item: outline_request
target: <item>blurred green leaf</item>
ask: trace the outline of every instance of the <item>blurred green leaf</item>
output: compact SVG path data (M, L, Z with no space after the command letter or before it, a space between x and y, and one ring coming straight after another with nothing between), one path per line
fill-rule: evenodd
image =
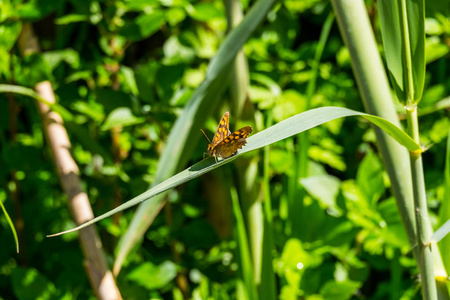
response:
M22 29L22 23L20 22L6 22L2 24L0 24L0 49L2 48L7 51L11 50L11 49L17 41L17 40ZM2 11L3 5L5 4L0 4L0 11ZM1 2L4 3L6 2Z
M431 18L426 18L425 21L425 31L427 35L440 35L444 33L444 29L442 25L442 24L439 23L438 20Z
M380 160L378 158L373 152L369 152L364 158L359 167L356 177L357 184L362 194L366 200L369 205L372 206L376 204L380 197L384 193L385 189L383 176L384 170Z
M12 270L11 279L14 292L15 296L20 300L50 299L54 299L56 295L56 290L54 285L45 277L41 274L35 269L31 268L25 268L17 267Z
M446 44L442 43L440 39L437 37L431 37L426 39L426 47L425 51L426 55L426 63L428 64L441 58L445 56L450 52L449 48Z
M429 137L432 143L439 143L443 140L448 136L448 132L450 128L450 119L446 118L441 119L437 120L436 121L433 125L430 132Z
M103 125L101 126L101 130L105 131L111 129L112 127L119 126L123 127L130 126L138 124L145 122L145 118L139 117L134 116L129 108L123 107L121 107L114 110L107 116L105 121Z
M294 238L291 238L285 242L280 258L276 260L274 268L276 272L286 283L281 292L281 295L290 295L289 299L294 299L298 297L291 298L296 295L300 292L299 291L298 287L304 280L308 281L312 278L306 278L309 271L313 270L323 262L323 256L314 254L304 249L303 243L299 240Z
M53 80L53 75L49 66L45 60L42 54L36 54L38 53L29 55L24 58L20 69L14 70L15 74L14 75L18 83L29 87L33 86L40 82L48 80L51 81Z
M288 90L283 92L276 100L276 103L273 109L273 115L274 121L278 122L288 118L301 112L306 108L306 98L300 93L296 91L292 90Z
M351 299L356 290L360 288L362 283L353 281L347 280L339 282L331 281L328 282L321 288L320 293L324 300L344 300Z
M11 2L12 1L1 1L0 4L0 22L2 22L4 21L13 15L14 11L14 8Z
M285 150L279 149L272 147L270 150L270 159L269 163L271 168L275 172L279 174L286 174L290 176L294 176L294 171L292 168L292 166L294 162L294 157L293 153Z
M73 110L81 114L85 115L99 123L100 123L104 120L105 116L103 112L103 108L100 104L96 103L92 103L81 100L80 100L72 102L70 108Z
M9 65L10 65L10 54L6 49L2 48L0 48L0 76L4 76L5 78L9 78L11 77Z
M428 106L431 106L446 96L446 89L444 85L439 84L432 86L426 88L428 89L425 90L423 98L419 104L419 106L421 114L425 114L424 113L423 111L429 109Z
M224 16L223 12L217 8L213 2L208 2L210 3L203 3L197 4L193 6L187 6L187 10L190 16L194 19L198 21L201 21L205 22L220 18Z
M80 65L80 61L79 54L74 50L70 49L67 49L63 50L50 52L46 52L43 54L43 58L51 70L55 69L60 63L64 61L74 69L78 69Z
M89 20L89 16L88 15L78 14L69 14L55 20L55 24L62 25L66 25L72 23L80 22L84 22Z
M332 208L336 210L339 210L336 204L336 198L339 192L340 180L333 176L324 174L324 175L311 176L304 178L300 178L300 183L311 196L319 201L324 208Z
M176 266L173 262L169 261L165 261L159 265L155 265L149 262L144 263L137 267L129 273L127 277L131 280L144 287L151 290L162 288L172 281L176 277L177 273Z
M301 272L303 268L313 268L319 265L324 260L320 257L307 252L304 248L301 241L297 239L293 238L285 242L281 257L283 261L283 268L294 270Z
M186 18L186 14L185 10L179 7L175 7L168 9L166 12L167 22L172 26L174 26L181 22Z
M164 63L168 64L191 63L195 57L195 52L193 49L182 44L177 36L170 36L166 41L163 47L165 59L164 57Z
M127 86L133 95L137 96L138 94L139 96L139 92L134 74L134 73L133 69L123 66L121 66L120 69L120 73L123 75L124 81Z
M165 23L165 16L163 12L159 10L155 10L150 14L143 14L127 24L118 32L122 35L127 38L131 41L139 41L147 38L153 34L161 28Z
M15 11L15 15L19 17L28 21L37 19L42 18L55 11L63 9L64 5L66 1L64 0L33 0L27 1L22 3L21 5L17 5Z
M308 155L313 159L318 162L320 162L328 165L331 167L341 171L345 171L347 167L341 156L339 155L334 151L332 151L336 149L331 150L325 149L322 147L313 145L309 147L308 151Z

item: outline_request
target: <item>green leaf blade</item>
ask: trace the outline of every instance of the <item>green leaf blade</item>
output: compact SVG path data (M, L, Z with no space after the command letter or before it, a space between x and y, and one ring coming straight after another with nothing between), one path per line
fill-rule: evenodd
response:
M379 0L379 14L386 59L392 84L399 100L403 102L408 99L408 94L414 92L414 101L418 102L422 98L425 75L425 25L424 0L412 1L406 1L406 12L401 11L401 4L399 0ZM402 33L402 15L406 13L407 27ZM412 76L412 87L415 91L408 91L408 76ZM411 58L411 66L408 66L406 56L408 54ZM409 45L409 49L406 49L405 38L408 38Z
M221 160L217 163L211 158L203 160L196 164L173 176L136 197L112 210L83 224L73 229L48 236L55 236L81 229L100 220L150 199L170 189L204 174L210 171L234 160L243 154L263 147L279 141L337 118L352 116L360 116L365 118L384 130L410 151L421 151L421 147L414 142L408 135L399 128L388 121L378 117L340 107L322 107L305 112L294 116L264 130L248 138L247 143L239 153L227 159Z

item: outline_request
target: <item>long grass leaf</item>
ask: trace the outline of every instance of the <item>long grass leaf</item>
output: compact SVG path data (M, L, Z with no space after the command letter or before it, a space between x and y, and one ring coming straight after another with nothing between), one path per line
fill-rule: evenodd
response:
M243 154L263 147L279 141L332 120L339 118L353 116L361 116L379 127L389 134L398 142L412 152L418 152L422 151L420 145L416 144L406 133L399 128L388 121L378 117L348 109L339 107L322 107L298 114L252 136L247 139L248 143L239 153L227 159L221 160L217 163L212 158L203 160L168 179L138 196L114 209L79 226L73 229L50 235L48 236L54 236L78 230L99 221L100 220L150 199L174 187L200 176L236 159Z
M424 21L425 17L423 0L413 1L406 1L405 5L401 5L403 0L380 0L379 5L381 29L387 64L392 83L396 92L398 98L402 101L408 99L408 93L412 93L413 97L411 100L420 100L422 96L425 74L425 40ZM408 78L412 78L412 85L409 86Z
M258 293L255 291L257 290L255 284L253 270L252 261L250 253L250 249L248 243L249 240L246 232L244 219L240 205L238 199L238 194L235 188L233 186L231 189L231 197L233 205L233 211L235 216L236 222L235 231L236 235L236 239L238 242L238 250L241 263L240 263L243 282L246 289L247 299L258 299Z
M19 252L19 243L18 238L14 225L5 208L2 201L0 199L0 205L2 209L6 219L11 229L11 232L13 233L14 241L15 239L16 250L18 254Z

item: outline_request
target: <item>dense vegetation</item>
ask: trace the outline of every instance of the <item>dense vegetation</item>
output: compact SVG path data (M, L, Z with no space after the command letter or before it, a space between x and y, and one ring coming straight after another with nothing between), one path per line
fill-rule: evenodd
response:
M52 137L35 95L28 92L38 84L49 80L58 103L51 108L61 115L71 144L69 149L79 169L80 188L86 192L95 217L107 212L203 159L208 143L199 129L203 129L211 139L224 112L230 111L230 131L250 124L255 134L301 112L320 107L337 106L366 111L353 71L357 69L336 22L334 6L327 0L284 0L268 6L268 13L256 14L230 39L230 23L237 24L255 6L264 12L263 1L148 0L144 1L0 0L0 84L0 104L0 136L1 140L0 199L5 209L0 216L0 299L89 299L101 296L89 279L90 262L76 232L49 239L46 235L75 227L76 211L67 208L75 180L61 173L63 167L50 142ZM116 286L125 299L422 299L419 271L414 254L420 247L408 238L407 224L392 191L392 178L378 148L376 131L365 118L339 118L240 157L143 203L138 209L124 210L95 224L99 233L108 268L114 271ZM450 6L443 1L425 1L426 77L419 109L420 143L428 148L422 155L430 225L436 230L450 218L449 89ZM439 243L443 262L434 266L439 289L448 295L446 275L450 270L450 242L447 237ZM386 40L382 41L378 1L364 1L380 54L384 59ZM404 101L395 99L396 116L404 128L408 127ZM234 63L227 63L227 57L240 42L245 44ZM17 254L8 220L8 214L17 232L20 250ZM395 171L410 179L409 167ZM11 85L29 88L11 94ZM219 50L228 37L230 47ZM399 97L397 86L392 88L392 96ZM391 80L395 77L383 61Z

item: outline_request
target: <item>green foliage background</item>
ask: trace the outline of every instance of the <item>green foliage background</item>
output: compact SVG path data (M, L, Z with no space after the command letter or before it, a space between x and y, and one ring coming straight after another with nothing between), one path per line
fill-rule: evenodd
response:
M299 179L296 169L299 137L281 141L262 152L253 152L225 166L170 191L167 195L168 202L139 243L128 256L116 282L124 299L182 299L183 292L193 299L241 299L244 276L235 223L240 217L234 200L241 200L244 222L248 220L244 188L250 185L255 190L253 202L271 199L273 224L271 258L263 267L273 267L276 295L282 299L387 299L420 299L420 294L415 277L418 273L376 145L374 132L364 119L348 118L333 121L309 130L308 177ZM152 183L169 134L185 105L204 78L207 67L228 32L224 3L218 0L206 1L90 1L50 0L20 1L0 1L0 82L30 87L43 80L51 80L60 105L70 113L65 122L72 144L73 156L79 165L84 186L97 216L144 192ZM82 264L82 256L76 233L56 238L45 238L46 234L62 231L73 227L35 104L29 97L0 93L0 199L11 216L19 236L21 252L16 254L12 235L5 217L1 214L0 249L0 299L73 299L94 298ZM231 110L231 129L250 124L256 132L310 108L333 105L364 111L353 76L349 56L335 24L332 28L319 65L316 89L309 105L305 96L308 82L313 79L312 64L322 27L332 9L329 1L315 0L303 1L288 0L278 2L242 49L248 62L250 83L243 112L239 117L229 89L216 101L211 100L211 114L203 127L212 135L223 112ZM427 69L423 99L420 103L422 144L432 146L424 155L425 178L432 223L436 225L445 221L439 219L439 209L445 198L443 169L450 122L448 116L450 79L448 66L449 36L449 7L440 7L439 1L426 1ZM125 233L134 215L132 209L98 223L104 248L112 267L120 237ZM18 50L19 35L24 23L31 23L43 52L23 57ZM207 144L200 136L199 127L195 132L179 166L180 170L201 160ZM376 1L365 1L376 37L382 50ZM257 165L255 179L250 181L244 165ZM241 1L245 14L255 1ZM292 191L298 184L304 193L301 199ZM301 201L301 210L292 212L294 201ZM181 286L179 278L186 278L188 288ZM398 103L400 119L404 109ZM247 231L251 237L251 226L247 222Z

